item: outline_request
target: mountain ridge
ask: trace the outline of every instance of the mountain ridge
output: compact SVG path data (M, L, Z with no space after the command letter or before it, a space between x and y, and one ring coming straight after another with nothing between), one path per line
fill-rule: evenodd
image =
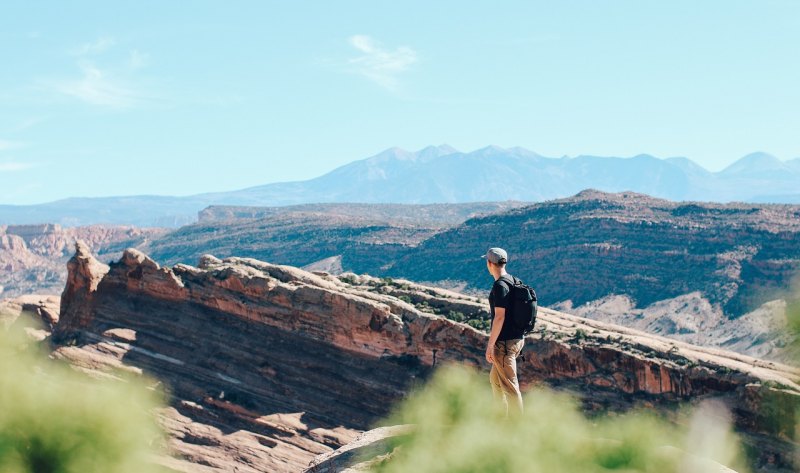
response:
M748 154L719 172L710 172L685 157L659 158L644 153L625 158L584 155L573 157L550 158L520 147L504 148L492 145L466 153L445 144L412 151L394 147L372 156L346 164L315 178L302 181L270 183L227 192L209 192L180 197L150 195L85 198L74 197L42 204L22 206L0 205L0 223L14 224L35 223L56 223L71 226L99 223L175 227L196 221L198 212L209 205L260 205L274 206L334 202L430 204L513 200L539 202L572 195L586 188L595 188L608 192L632 191L644 192L673 201L745 201L794 202L800 198L795 182L800 181L800 160L781 161L771 155L761 152Z

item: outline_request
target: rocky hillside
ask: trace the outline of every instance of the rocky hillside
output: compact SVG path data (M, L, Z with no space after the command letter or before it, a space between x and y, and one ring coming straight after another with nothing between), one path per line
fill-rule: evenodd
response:
M697 291L734 318L770 300L785 296L800 268L800 206L748 204L677 203L631 193L610 194L587 190L572 198L552 201L470 220L455 228L435 235L409 251L394 263L385 273L422 281L461 279L473 287L486 286L486 278L479 258L487 246L502 246L510 252L509 270L535 283L545 305L569 301L575 306L614 294L630 295L637 308Z
M482 265L476 258L489 246L503 246L511 252L510 271L535 285L543 303L568 312L620 324L698 344L722 347L757 356L789 360L794 354L786 349L793 338L782 329L786 324L786 305L800 299L800 206L747 204L675 203L632 193L608 194L589 190L572 198L537 204L501 214L473 219L453 229L439 233L407 252L382 274L422 281L460 281L469 288L487 285Z
M57 224L43 224L39 225L0 225L0 298L17 296L32 293L59 294L63 289L67 274L66 263L72 254L75 242L79 239L85 242L102 260L118 259L124 248L138 246L164 234L166 230L158 228L139 228L128 226L105 226L97 225L81 227L63 227Z
M158 460L175 471L299 471L316 455L346 444L388 412L391 406L440 364L453 362L485 367L483 355L487 334L437 315L433 312L486 314L487 307L478 299L409 282L345 275L339 278L245 258L204 256L197 267L184 264L164 268L138 250L127 249L120 260L108 266L97 261L81 243L69 263L69 277L61 299L60 318L53 331L54 355L98 376L117 369L146 372L160 379L171 398L171 407L160 414L170 436L174 457ZM614 410L640 406L660 409L701 398L718 398L731 408L755 466L770 464L781 472L791 469L793 414L800 392L798 369L722 351L688 345L633 330L543 309L538 332L528 338L526 359L519 367L526 390L541 382L581 394L586 410Z
M504 211L530 204L513 200L501 202L482 202L459 204L370 204L348 203L310 204L275 207L231 206L210 206L198 212L198 222L202 224L243 219L261 219L289 213L304 214L325 214L334 216L426 227L447 227L459 224L471 218Z
M326 204L280 207L210 207L200 212L200 222L182 228L140 247L155 259L166 264L195 261L208 250L222 257L236 255L298 266L323 267L333 272L352 271L377 275L383 273L383 266L400 256L410 246L418 244L437 233L474 217L504 211L525 205L516 201L472 204L398 205L386 204Z

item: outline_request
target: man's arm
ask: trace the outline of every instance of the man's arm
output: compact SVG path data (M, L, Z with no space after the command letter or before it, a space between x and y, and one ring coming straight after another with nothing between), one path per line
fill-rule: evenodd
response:
M486 359L489 363L493 363L493 348L498 338L503 326L506 309L502 307L495 307L495 313L490 334L489 341L486 351Z

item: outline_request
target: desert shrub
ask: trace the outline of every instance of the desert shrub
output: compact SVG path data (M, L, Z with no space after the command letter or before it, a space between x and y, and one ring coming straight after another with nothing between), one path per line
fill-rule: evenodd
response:
M465 314L459 311L451 310L450 309L446 315L448 319L458 322L463 322L467 319L466 318Z
M491 324L490 321L482 319L468 319L467 324L476 329L481 331L488 332L490 329Z
M689 427L679 427L652 414L637 412L619 416L586 418L575 399L540 387L526 394L524 415L505 418L492 396L487 377L467 368L450 365L437 371L427 386L410 396L384 424L409 424L413 425L411 433L391 439L389 450L393 452L388 458L372 466L374 471L387 473L412 471L476 473L481 472L603 472L614 471L659 473L685 471L715 471L715 461L745 472L738 441L725 424L712 416L696 415L685 423Z
M0 328L0 471L10 473L62 473L109 472L132 473L164 471L152 463L152 457L164 443L163 436L154 419L154 408L159 405L159 398L138 379L97 381L50 358L20 332L6 332Z
M380 279L380 283L381 285L392 286L394 285L394 282L392 278L388 277L384 277Z
M352 285L357 285L359 282L357 277L353 274L346 274L348 273L339 276L339 280L347 284Z

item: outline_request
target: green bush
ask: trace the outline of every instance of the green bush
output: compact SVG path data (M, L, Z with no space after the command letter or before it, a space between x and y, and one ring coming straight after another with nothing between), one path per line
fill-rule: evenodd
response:
M468 319L467 324L476 329L481 331L488 332L490 329L491 324L490 321L481 319Z
M98 381L50 359L20 332L10 333L0 330L0 471L8 473L69 473L102 472L137 473L163 470L153 464L153 456L164 445L164 438L154 418L154 408L159 405L158 396L146 388L141 379L127 379L111 381Z
M385 460L373 466L374 471L387 473L416 471L474 473L493 472L525 473L530 472L603 472L614 471L659 473L685 471L713 471L717 461L744 473L738 441L721 423L697 416L687 422L693 428L681 428L651 414L640 412L611 417L586 418L573 398L540 387L525 395L525 411L523 415L506 419L497 403L493 401L487 376L462 367L446 366L438 371L427 386L414 394L386 421L386 425L413 424L411 433L392 439L389 448L393 453Z
M459 311L449 310L447 314L446 315L447 318L456 322L463 322L467 319L466 318L465 314Z

